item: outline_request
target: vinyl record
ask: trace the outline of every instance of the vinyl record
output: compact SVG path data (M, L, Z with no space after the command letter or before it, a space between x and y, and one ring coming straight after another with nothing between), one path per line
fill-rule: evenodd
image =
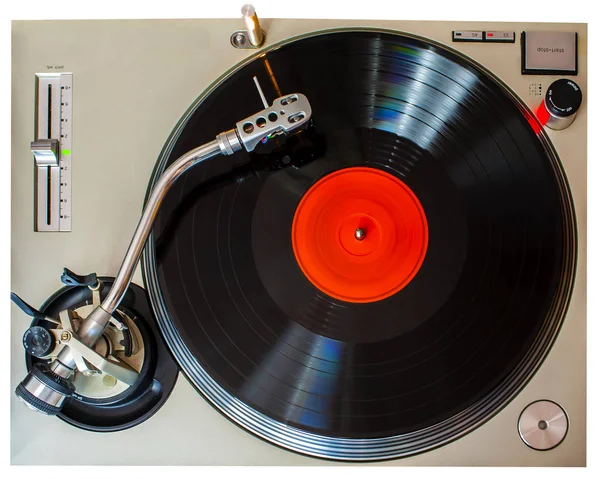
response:
M262 439L303 454L342 460L377 460L415 454L449 442L482 424L510 401L538 368L558 333L571 292L575 260L575 231L571 197L558 159L539 123L503 83L462 55L422 38L372 30L338 30L302 37L267 49L229 72L198 99L173 132L155 168L150 187L171 161L263 108L252 78L256 75L269 101L283 94L302 92L311 102L314 124L304 140L291 139L283 153L266 149L217 158L189 171L168 193L144 255L144 276L161 329L181 368L198 390L227 417ZM227 173L249 161L258 166L281 153L303 165L236 176Z

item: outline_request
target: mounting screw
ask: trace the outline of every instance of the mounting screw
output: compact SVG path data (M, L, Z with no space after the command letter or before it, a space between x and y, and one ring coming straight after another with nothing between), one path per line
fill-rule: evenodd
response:
M243 46L246 42L246 37L241 33L236 33L238 34L234 34L233 41L233 43L237 46Z
M68 342L71 338L71 334L67 331L65 331L61 333L60 338L62 342Z

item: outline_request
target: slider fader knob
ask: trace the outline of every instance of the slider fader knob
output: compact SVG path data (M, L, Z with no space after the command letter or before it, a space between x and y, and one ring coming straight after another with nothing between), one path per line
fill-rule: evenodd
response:
M572 124L581 105L582 101L582 93L580 88L573 80L567 79L559 79L552 83L549 87L544 98L537 111L537 116L541 123L551 129L558 130L563 130Z

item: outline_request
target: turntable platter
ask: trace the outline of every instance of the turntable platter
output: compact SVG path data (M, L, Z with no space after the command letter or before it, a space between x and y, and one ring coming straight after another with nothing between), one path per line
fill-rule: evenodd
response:
M305 37L273 47L234 69L195 102L173 133L155 169L151 185L172 161L262 106L251 77L257 76L268 99L290 92L302 92L312 102L315 135L324 147L318 158L306 165L221 181L223 174L250 158L244 151L190 170L168 193L143 258L144 276L161 329L181 368L198 390L226 416L257 436L300 453L333 459L376 460L415 454L451 441L487 421L516 395L543 361L560 328L572 287L575 259L574 218L569 190L556 154L533 116L498 79L460 54L420 38L371 30L345 30ZM366 239L344 235L338 240L336 232L364 233L360 221L367 221ZM323 186L341 175L347 179L328 191ZM391 247L383 245L391 233L395 234Z

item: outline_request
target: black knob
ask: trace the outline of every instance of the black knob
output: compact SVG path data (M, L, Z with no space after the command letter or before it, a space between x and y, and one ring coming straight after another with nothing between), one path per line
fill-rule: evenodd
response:
M581 106L582 100L582 93L580 88L573 80L567 79L559 79L551 84L547 91L545 99L547 108L551 114L561 118L566 118L575 114Z
M54 336L46 329L40 326L34 326L26 330L23 336L23 344L26 352L35 357L42 358L48 355L54 348L56 344Z
M572 124L575 119L576 114L582 103L582 93L580 88L573 80L567 79L559 79L550 85L542 102L537 111L537 115L540 122L549 128L555 130L563 130Z

